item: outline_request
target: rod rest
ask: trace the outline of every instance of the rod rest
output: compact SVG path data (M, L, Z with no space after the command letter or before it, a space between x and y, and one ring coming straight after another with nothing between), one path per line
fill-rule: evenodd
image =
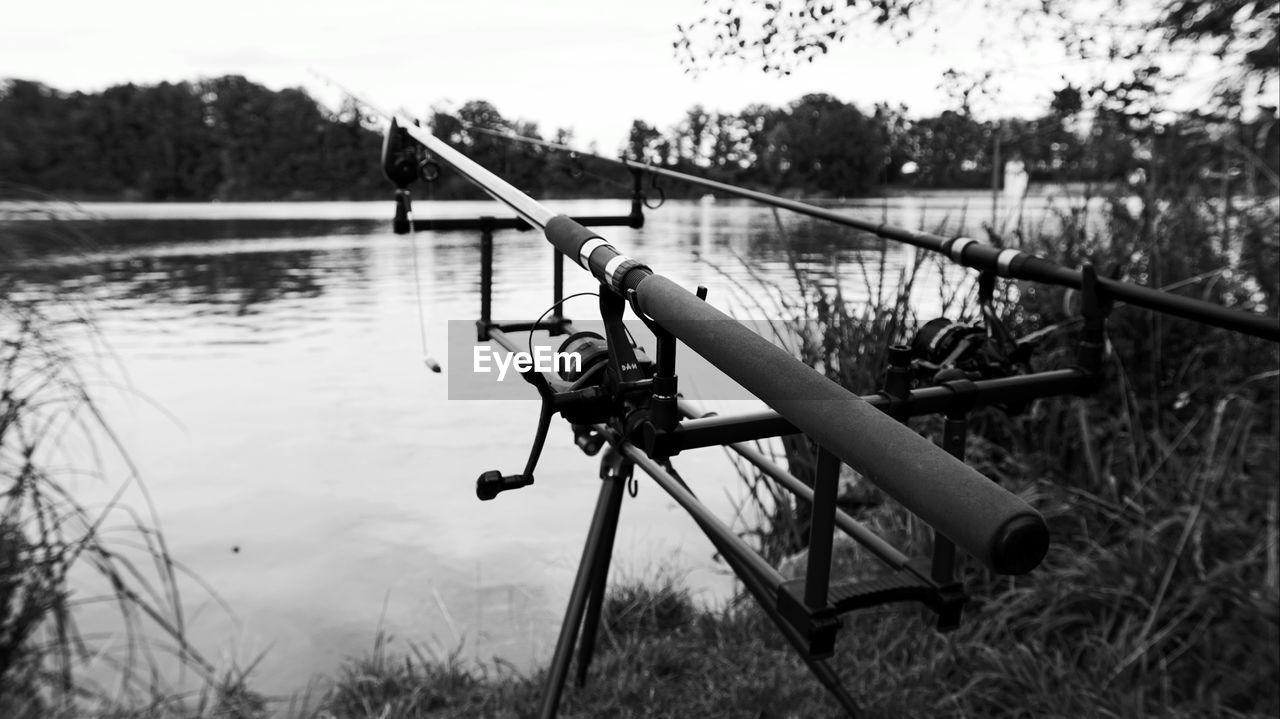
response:
M938 616L936 627L941 632L951 631L958 626L962 609L969 598L960 582L942 585L920 578L928 576L929 566L927 561L918 559L890 573L869 579L837 582L829 586L827 606L816 608L807 606L803 601L805 581L803 577L784 582L778 587L777 606L784 618L807 639L810 658L825 658L833 655L835 637L842 624L838 615L861 609L892 603L914 601L924 604Z
M513 333L540 330L546 331L553 337L567 334L571 323L568 319L560 316L554 316L535 321L531 320L500 322L477 320L477 342L489 341L495 333Z
M471 230L488 231L513 229L520 231L527 231L534 228L526 221L518 216L484 218L435 218L413 219L412 226L413 231L454 231ZM575 221L585 226L605 227L609 226L638 228L643 226L643 217L632 214L624 215L607 215L574 217ZM393 228L396 234L407 234L409 230L407 213L401 213L399 203Z

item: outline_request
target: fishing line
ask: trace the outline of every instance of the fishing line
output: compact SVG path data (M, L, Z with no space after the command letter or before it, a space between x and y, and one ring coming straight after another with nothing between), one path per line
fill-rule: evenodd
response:
M539 146L558 153L547 157L550 161L565 165L571 178L576 179L586 176L606 184L625 189L631 188L628 184L586 169L583 164L581 154L575 149L555 142L517 135L509 128L499 128L485 127L459 119L460 124L466 129L529 146ZM657 199L653 200L645 193L641 192L641 199L645 207L651 210L658 210L666 201L666 192L658 183L658 174L649 172L649 188L652 193L656 193ZM606 158L600 158L612 162L619 162L634 171L637 167L642 170L649 166L649 162L630 162L626 160L610 160ZM589 157L597 157L589 153L584 153Z
M365 107L372 110L379 115L385 120L390 120L395 116L382 108L357 94L346 86L331 77L319 72L313 68L308 68L307 71L322 82L329 86L337 89L347 96L348 98Z
M431 355L428 349L426 337L424 304L422 294L418 256L418 245L416 239L412 207L407 210L408 217L415 291L417 306L418 324L420 335L422 354L425 365L435 373L441 373L442 369L440 365Z
M419 248L416 238L412 205L406 193L406 214L409 225L409 235L411 247L414 284L423 364L435 373L442 373L442 367L429 351L426 338L425 315L418 256ZM372 110L386 120L391 120L394 116L382 108L370 102L336 80L309 67L308 72L327 85L336 88L358 104ZM428 161L424 161L420 166L423 177L427 182L429 201L434 199L434 192L432 182L438 174L438 167L434 177L426 169Z
M531 357L533 355L532 340L533 334L536 330L544 318L559 306L571 299L582 296L592 296L599 297L598 293L594 292L579 292L562 298L554 303L538 317L529 333L528 344L528 350Z
M530 332L527 345L530 356L533 356L532 339L533 333L544 318L554 309L568 300L576 297L585 296L592 296L599 297L599 294L595 292L580 292L565 297L552 304L547 310L542 313L534 323L533 328ZM639 346L629 328L623 326L624 330L633 347Z

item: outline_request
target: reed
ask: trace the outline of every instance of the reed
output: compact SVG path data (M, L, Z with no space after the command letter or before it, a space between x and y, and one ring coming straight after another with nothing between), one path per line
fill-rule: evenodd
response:
M75 206L41 204L26 212L19 206L12 213L27 220L33 212L46 215L41 223L21 223L28 236L15 238L0 221L0 364L0 716L45 717L108 715L175 705L251 709L230 715L252 717L252 701L237 674L218 676L214 665L189 643L179 585L185 569L172 557L145 487L91 393L109 354L94 331L93 306L87 299L70 292L52 297L36 296L21 280L22 249L33 241L78 253L91 249L91 239L59 217L77 214ZM87 612L107 606L113 616L106 634L81 631L79 619ZM106 502L88 503L78 490L90 481L111 487ZM176 688L192 676L202 688L190 697ZM24 190L25 197L46 202L51 198Z

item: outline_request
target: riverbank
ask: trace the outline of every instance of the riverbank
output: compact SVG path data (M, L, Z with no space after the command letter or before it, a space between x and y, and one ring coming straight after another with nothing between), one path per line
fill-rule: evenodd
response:
M1081 607L1064 610L1055 588L1071 578L1059 567L1053 577L1037 576L1036 581L1006 580L1006 591L990 596L975 596L959 629L946 635L934 631L927 612L910 604L847 615L831 663L866 717L1033 717L1137 716L1154 711L1165 717L1274 717L1277 697L1267 662L1241 663L1231 681L1194 694L1169 686L1167 674L1158 668L1121 672L1128 650L1125 627L1097 627ZM558 715L564 719L603 717L669 718L684 717L836 717L845 715L755 605L745 601L714 609L699 608L682 586L664 578L616 586L608 594L588 682L579 688L570 675ZM512 719L537 716L546 670L523 674L502 663L474 666L455 656L439 656L413 638L379 634L366 655L349 658L340 672L289 698L267 699L253 690L253 677L231 674L221 686L194 697L157 696L151 705L76 715L124 719L428 719ZM0 709L14 719L51 716L40 707L27 711L0 694ZM1091 641L1074 642L1072 628L1093 627Z
M1055 577L1038 577L1036 582L1006 581L1007 592L975 599L960 628L946 635L934 631L926 611L909 605L847 615L831 663L867 717L1033 717L1137 716L1153 711L1167 717L1274 717L1276 692L1264 689L1272 679L1265 662L1241 664L1232 681L1195 695L1169 686L1162 670L1122 671L1132 660L1124 628L1090 632L1092 641L1077 643L1054 627L1081 626L1091 619L1079 609L1064 611L1053 599L1055 581L1069 581L1060 568ZM575 686L571 674L561 706L560 717L833 717L845 715L759 610L750 601L710 610L696 608L679 585L660 581L614 588L607 601L596 652L586 686ZM545 672L521 675L503 667L469 668L454 657L433 657L410 642L380 636L369 655L350 660L327 695L288 706L285 716L397 719L485 717L500 719L537 716Z
M561 717L661 717L826 716L836 710L782 638L771 631L758 611L745 605L718 609L699 609L681 586L661 580L615 587L606 600L596 652L586 685L578 688L571 674L561 706ZM319 708L337 717L534 717L541 699L545 670L523 675L502 667L468 668L454 658L431 657L412 645L381 637L370 654L348 663Z

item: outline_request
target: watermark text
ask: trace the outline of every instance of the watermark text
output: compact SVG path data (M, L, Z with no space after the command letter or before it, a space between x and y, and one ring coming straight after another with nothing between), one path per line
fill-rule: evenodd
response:
M491 373L497 368L498 381L503 381L509 370L514 368L518 374L532 370L539 372L581 372L582 358L578 352L556 352L545 346L535 347L532 353L522 351L514 352L494 352L493 348L487 345L475 345L473 351L473 373Z

